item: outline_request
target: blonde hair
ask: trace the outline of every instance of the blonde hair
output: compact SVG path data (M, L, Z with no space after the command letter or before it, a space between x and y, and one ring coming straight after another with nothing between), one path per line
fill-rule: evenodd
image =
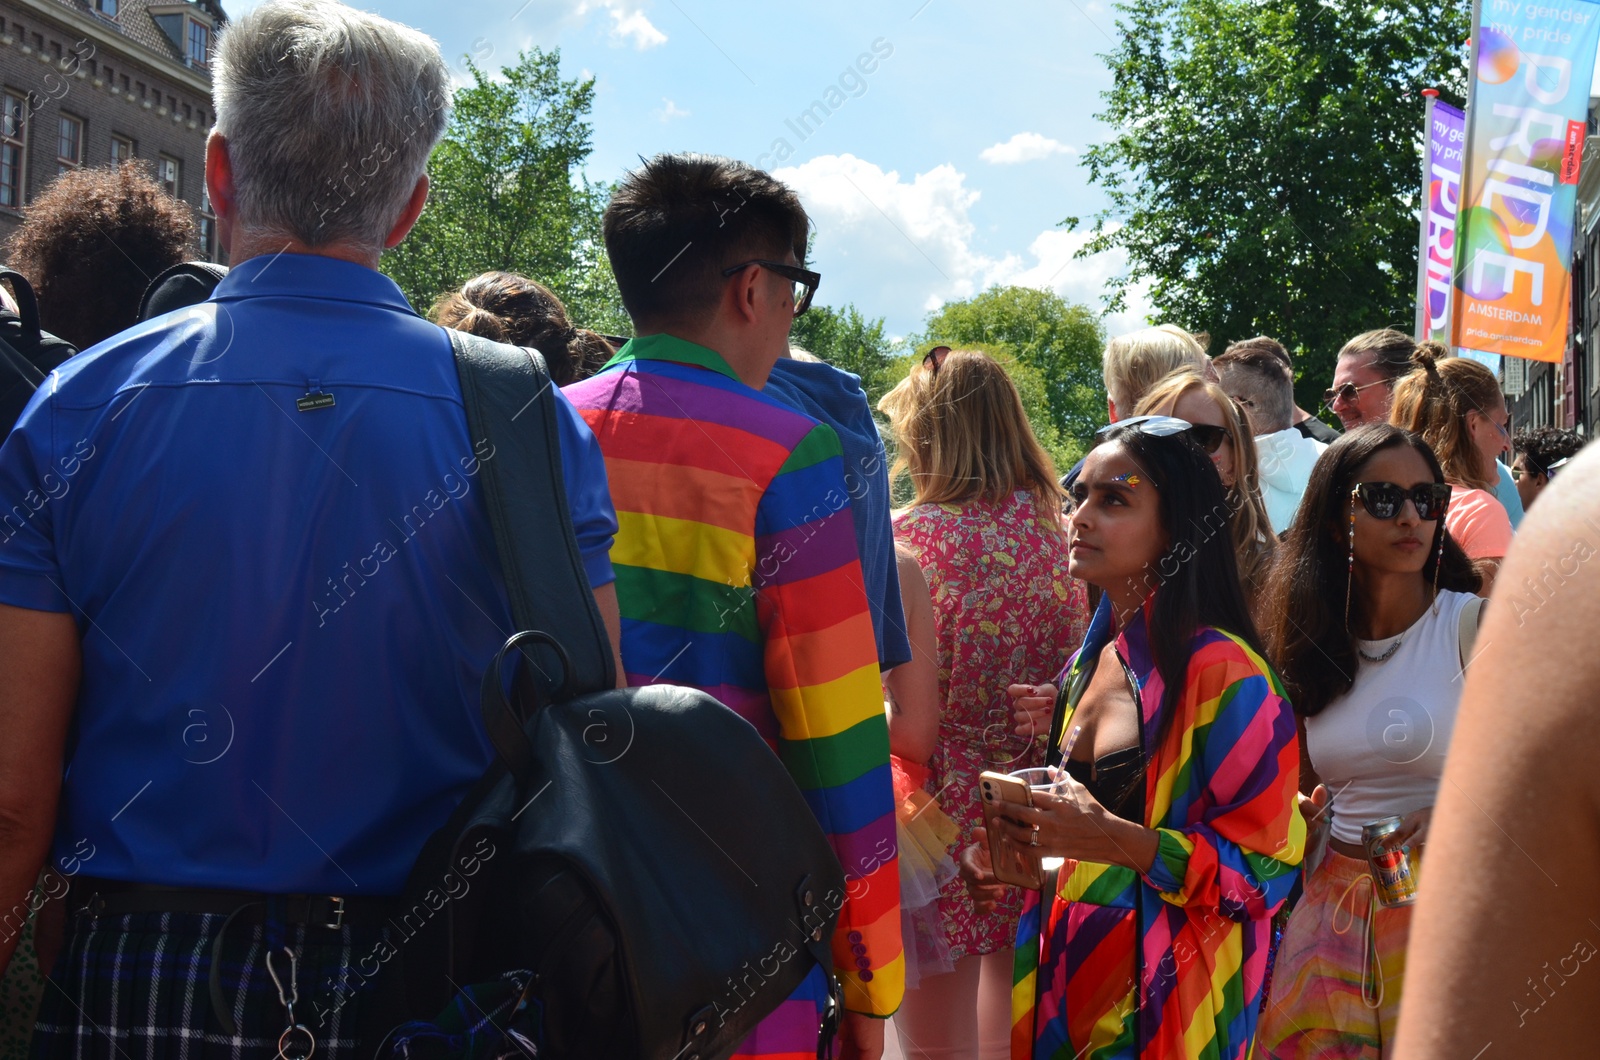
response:
M1473 410L1487 416L1487 410L1505 403L1497 378L1486 366L1472 359L1450 356L1444 347L1432 342L1419 345L1412 356L1413 370L1397 383L1389 422L1423 437L1436 454L1448 482L1484 490L1497 484L1498 476L1493 466L1485 467L1485 459L1472 439L1466 415Z
M908 376L880 400L877 407L888 417L898 446L892 477L908 471L914 490L913 504L970 502L977 499L1000 503L1019 490L1033 494L1040 516L1059 530L1063 495L1052 460L1034 435L1015 386L999 362L979 350L951 350L936 369L920 362Z
M1178 401L1191 390L1200 389L1222 410L1235 458L1235 483L1225 490L1230 511L1230 531L1242 581L1248 597L1253 601L1258 590L1264 585L1272 563L1276 542L1259 488L1259 467L1256 446L1244 410L1218 385L1205 379L1192 369L1182 369L1161 379L1136 406L1135 414L1171 414Z
M1121 416L1131 415L1131 410L1154 385L1172 372L1187 368L1203 373L1208 360L1203 343L1194 335L1175 325L1167 324L1116 337L1107 344L1103 353L1103 377L1107 393Z

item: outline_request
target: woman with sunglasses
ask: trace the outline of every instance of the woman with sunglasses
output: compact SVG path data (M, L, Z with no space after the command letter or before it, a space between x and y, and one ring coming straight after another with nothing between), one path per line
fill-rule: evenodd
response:
M894 473L909 472L913 503L895 519L897 541L915 553L933 596L941 714L929 788L958 825L963 846L982 819L977 795L978 775L985 770L1008 771L1043 764L1043 734L1017 734L1004 690L1012 683L1045 680L1059 672L1088 622L1084 587L1068 575L1067 541L1061 525L1061 492L1052 462L1031 431L1017 391L1001 364L983 352L935 347L880 404L893 428L899 450ZM954 971L924 978L910 990L895 1020L908 1056L968 1060L1004 1056L1010 1008L1011 949L1021 896L980 915L958 880L946 884L938 905Z
M1401 827L1384 842L1388 849L1424 844L1462 687L1463 645L1476 631L1479 577L1446 528L1452 489L1426 441L1391 425L1371 425L1343 435L1318 461L1299 513L1280 549L1269 587L1269 644L1306 735L1301 791L1310 793L1331 834L1319 864L1309 869L1303 897L1287 922L1274 971L1271 1003L1262 1019L1261 1044L1267 1056L1284 1060L1385 1056L1393 1044L1412 905L1379 906L1363 841L1363 825L1397 815Z
M1451 535L1479 568L1487 594L1499 565L1512 543L1513 530L1509 514L1494 492L1499 482L1498 457L1510 448L1507 406L1494 373L1477 361L1459 357L1435 358L1437 347L1423 345L1413 355L1414 370L1397 384L1390 422L1422 436L1437 455L1452 493L1445 524Z
M1267 971L1272 917L1293 888L1306 832L1296 802L1299 754L1293 713L1262 653L1241 588L1230 538L1206 529L1205 517L1225 504L1221 482L1183 419L1143 416L1104 429L1073 487L1070 572L1100 587L1110 602L1066 671L1051 734L1053 762L1067 759L1054 793L1035 790L1032 807L1010 806L995 826L1001 842L1045 858L1045 887L1029 893L1018 934L1012 1060L1243 1058L1252 1046ZM1008 889L993 878L986 835L962 852L963 875L981 904L995 900Z
M1206 380L1194 371L1180 371L1163 378L1139 403L1135 411L1141 415L1165 415L1191 422L1190 436L1209 454L1225 489L1228 532L1234 548L1240 576L1252 613L1269 571L1276 542L1260 491L1256 448L1243 411L1217 384Z

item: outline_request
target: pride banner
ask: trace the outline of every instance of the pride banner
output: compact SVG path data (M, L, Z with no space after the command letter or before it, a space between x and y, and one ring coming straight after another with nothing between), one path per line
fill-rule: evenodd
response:
M1430 90L1425 116L1427 134L1423 166L1421 238L1419 243L1418 298L1415 335L1418 341L1435 341L1448 346L1451 342L1451 311L1454 255L1466 133L1464 112L1447 103L1439 102L1436 91Z
M1591 0L1476 0L1471 87L1461 213L1458 222L1452 345L1482 352L1560 362L1567 339L1571 291L1569 266L1574 230L1578 174L1586 132L1588 100L1600 30L1600 4Z

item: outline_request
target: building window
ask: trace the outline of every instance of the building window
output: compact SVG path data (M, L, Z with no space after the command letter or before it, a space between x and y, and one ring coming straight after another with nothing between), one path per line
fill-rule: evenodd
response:
M207 64L209 45L209 28L201 22L189 20L187 59L190 65L203 66Z
M23 202L26 154L25 139L25 121L28 110L27 100L23 95L6 90L0 109L0 206L19 208Z
M82 119L62 113L59 120L58 149L58 175L80 167L83 160L82 156L84 124Z
M94 0L94 7L97 12L109 18L116 18L118 13L119 0Z
M129 138L113 135L111 142L111 160L114 165L119 165L134 158L134 142Z
M180 179L180 161L163 155L157 161L157 179L167 193L174 197L179 197Z

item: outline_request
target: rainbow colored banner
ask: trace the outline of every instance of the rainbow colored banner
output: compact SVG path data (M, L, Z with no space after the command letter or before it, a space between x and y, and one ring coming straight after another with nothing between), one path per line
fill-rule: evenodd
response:
M1586 134L1588 100L1600 30L1600 4L1590 0L1477 0L1474 10L1473 57L1462 211L1458 222L1452 345L1482 352L1555 362L1562 360L1568 336L1571 290L1569 266L1573 240L1578 173Z
M1427 133L1423 173L1423 209L1419 247L1418 298L1415 336L1418 341L1433 341L1448 345L1451 340L1452 277L1466 133L1464 112L1449 104L1438 101L1435 92L1428 100L1425 116Z

